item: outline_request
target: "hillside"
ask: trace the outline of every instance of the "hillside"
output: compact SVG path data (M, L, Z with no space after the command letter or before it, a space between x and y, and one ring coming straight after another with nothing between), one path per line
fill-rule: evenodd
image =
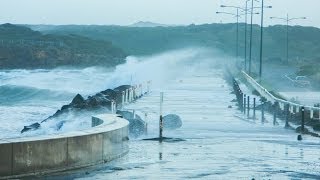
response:
M126 55L120 48L113 46L111 42L103 40L93 40L89 38L78 35L71 35L73 34L63 35L43 34L40 32L32 30L26 27L9 24L0 25L0 69L25 68L53 68L61 66L72 66L79 67L99 65L106 66L113 66L123 62Z
M173 27L134 27L112 26L88 26L76 25L54 26L30 26L34 28L41 30L45 33L62 34L75 34L88 37L94 39L110 41L117 46L122 48L130 54L139 55L151 54L171 49L189 46L202 46L216 48L225 52L231 55L235 55L236 42L235 44L236 34L236 24L205 24L203 25L175 26ZM290 26L289 33L290 38L289 45L290 50L289 55L290 61L295 63L298 62L319 60L320 56L320 29L312 27ZM265 28L264 51L264 59L267 61L280 61L284 62L286 58L286 26L277 25ZM258 59L259 52L260 32L260 27L254 24L253 31L253 59ZM244 24L239 24L239 41L240 45L239 50L240 56L244 58Z

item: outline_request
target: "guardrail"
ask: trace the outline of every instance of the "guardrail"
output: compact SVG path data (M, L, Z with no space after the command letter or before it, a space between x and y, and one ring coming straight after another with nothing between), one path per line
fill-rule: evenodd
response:
M304 107L305 110L310 110L310 118L313 118L313 112L319 112L320 114L320 108L318 107L308 106L292 102L278 98L273 95L266 89L257 82L250 76L243 71L242 72L243 76L245 77L248 82L255 90L259 92L259 94L267 99L267 101L269 101L273 103L278 102L281 109L282 110L284 110L286 104L287 105L289 106L289 110L292 114L293 113L295 109L295 112L299 112L302 107Z

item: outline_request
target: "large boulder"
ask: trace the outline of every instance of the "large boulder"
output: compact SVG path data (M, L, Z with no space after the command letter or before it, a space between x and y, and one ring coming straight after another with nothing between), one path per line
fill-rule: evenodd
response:
M40 124L38 123L34 123L28 126L24 126L24 127L21 131L21 133L23 133L27 131L34 130L38 130L36 129L40 128Z
M182 121L180 117L178 115L174 114L169 114L163 117L163 125L164 129L172 130L175 129L180 128L182 125Z
M140 116L136 115L135 116L132 112L126 111L119 111L118 109L117 114L118 114L122 116L125 119L129 121L129 133L130 137L136 138L144 134L146 129L145 130L145 125L146 123L142 120Z

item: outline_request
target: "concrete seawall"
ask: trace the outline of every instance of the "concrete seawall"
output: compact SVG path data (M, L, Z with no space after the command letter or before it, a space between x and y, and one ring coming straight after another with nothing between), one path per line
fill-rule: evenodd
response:
M127 153L129 149L128 144L128 126L129 122L115 115L107 114L93 116L93 127L87 130L78 131L54 135L49 135L34 137L17 138L13 139L0 139L0 178L17 177L55 172L67 170L89 166L101 163L105 163L122 156Z

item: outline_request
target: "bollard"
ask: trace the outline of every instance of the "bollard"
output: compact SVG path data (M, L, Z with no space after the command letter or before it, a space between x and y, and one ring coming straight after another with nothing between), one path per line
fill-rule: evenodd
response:
M285 109L286 113L286 119L285 128L288 128L289 127L289 123L290 109L289 111L290 106L291 105L287 104Z
M143 91L142 84L140 84L140 97L144 96L143 95Z
M111 104L111 114L114 114L114 101L112 99Z
M160 95L160 113L159 128L159 141L161 144L163 137L163 120L162 113L163 99L163 92L161 92Z
M276 105L277 107L277 102L275 102L273 106L273 112L274 110L273 115L273 125L276 125L276 121L277 111Z
M247 96L247 116L249 119L250 111L250 96Z
M147 85L147 93L149 93L150 88L149 84L150 86L150 82L148 80Z
M257 118L256 117L256 98L253 98L253 119Z
M132 93L133 95L132 86L129 90L129 101L131 104L132 100Z
M147 117L147 113L145 113L145 135L149 134L148 133L148 128Z
M122 103L121 107L123 108L125 101L125 93L126 92L122 91Z
M242 96L243 98L243 94L241 91L239 97L239 103L238 101L241 112L243 112L243 100Z
M266 103L262 102L261 107L261 121L263 124L265 119L264 114L264 104Z
M301 132L304 132L305 119L304 114L305 116L305 107L301 107L301 119L302 117L301 122Z
M133 115L133 119L137 118L136 117L135 110L132 110Z
M243 99L243 113L246 114L246 94L244 94Z
M129 103L129 89L126 89L126 103Z

